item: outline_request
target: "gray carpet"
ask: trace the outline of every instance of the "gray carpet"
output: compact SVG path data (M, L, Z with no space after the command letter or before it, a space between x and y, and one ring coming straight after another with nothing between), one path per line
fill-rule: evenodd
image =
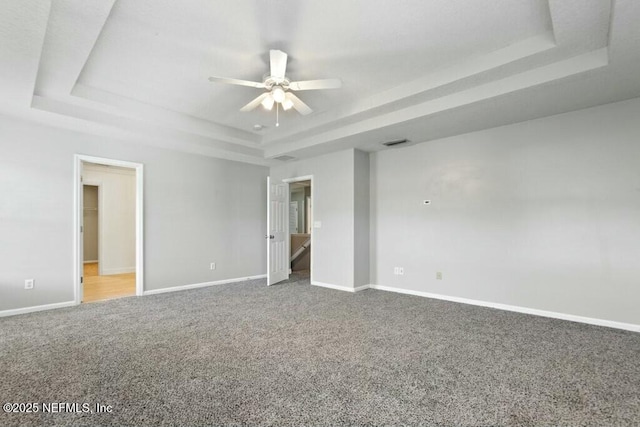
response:
M0 402L72 402L113 405L112 414L0 414L0 425L280 425L384 425L623 426L640 425L640 334L373 290L353 294L310 286L306 280L295 281L267 288L262 280L138 298L131 298L0 319Z

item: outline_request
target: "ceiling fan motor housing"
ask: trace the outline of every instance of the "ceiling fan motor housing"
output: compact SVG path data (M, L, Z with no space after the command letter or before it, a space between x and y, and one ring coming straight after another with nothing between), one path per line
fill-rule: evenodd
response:
M281 78L277 78L266 74L263 78L263 83L266 89L271 90L275 86L281 86L285 90L289 89L290 83L290 79L287 77Z

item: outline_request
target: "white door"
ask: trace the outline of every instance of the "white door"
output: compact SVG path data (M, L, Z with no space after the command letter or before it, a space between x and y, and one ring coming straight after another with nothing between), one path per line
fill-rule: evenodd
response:
M78 183L79 203L78 209L79 209L78 215L80 226L80 233L78 245L79 245L79 260L80 262L78 274L80 275L80 283L78 293L78 303L83 301L84 282L86 278L84 276L84 196L83 173L84 162L80 162L80 182Z
M289 270L288 241L288 184L280 182L272 183L270 177L268 177L268 193L267 200L268 204L267 215L268 232L267 239L267 285L271 285L289 278Z

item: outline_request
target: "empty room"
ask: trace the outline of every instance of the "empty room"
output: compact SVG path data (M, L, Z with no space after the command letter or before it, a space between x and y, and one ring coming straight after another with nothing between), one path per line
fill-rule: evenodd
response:
M0 426L640 426L640 2L634 0L236 0L3 0L0 6L0 404Z

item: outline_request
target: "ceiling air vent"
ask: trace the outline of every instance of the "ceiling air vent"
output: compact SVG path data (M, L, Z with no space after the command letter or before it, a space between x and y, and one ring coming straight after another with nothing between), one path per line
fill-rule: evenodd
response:
M295 157L290 156L286 155L282 155L282 156L275 157L276 160L285 161L287 161L295 159Z
M410 141L407 139L397 139L399 140L394 140L382 143L382 145L389 147L397 146L400 145L408 143Z

